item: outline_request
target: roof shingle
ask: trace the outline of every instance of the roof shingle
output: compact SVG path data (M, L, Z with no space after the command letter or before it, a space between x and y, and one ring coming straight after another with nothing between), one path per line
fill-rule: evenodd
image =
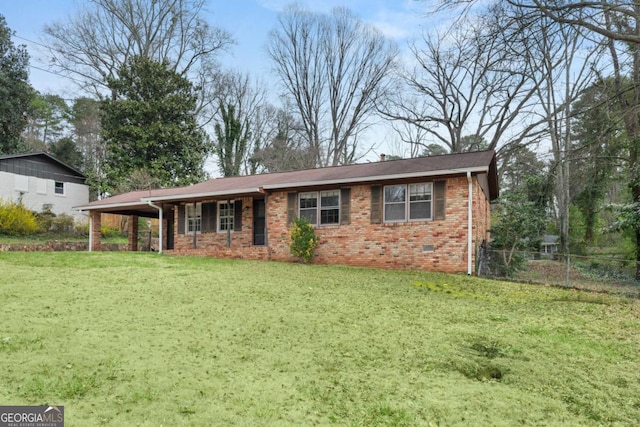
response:
M286 172L212 179L201 183L183 187L137 191L118 195L79 207L82 210L90 210L108 206L137 204L146 205L146 201L163 200L177 200L210 196L251 194L266 190L290 188L299 188L316 185L356 182L370 182L413 177L459 174L467 171L488 173L491 200L497 198L498 192L495 156L493 151L476 152L426 157L312 169Z

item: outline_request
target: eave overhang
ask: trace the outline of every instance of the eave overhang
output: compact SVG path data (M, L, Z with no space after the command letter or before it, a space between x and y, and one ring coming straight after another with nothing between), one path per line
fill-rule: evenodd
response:
M157 195L149 195L134 201L101 204L97 203L74 208L81 211L95 211L116 213L121 212L130 212L138 210L147 214L151 213L148 203L172 203L204 201L210 199L221 199L242 197L259 196L272 191L293 190L307 188L395 181L415 179L462 175L473 174L487 174L489 178L489 199L492 200L498 197L497 179L491 183L491 178L495 173L495 156L490 164L486 165L425 171L362 176L292 182L285 181L277 183L265 184L258 187L253 187L212 191L188 192L189 187L167 191L171 194Z

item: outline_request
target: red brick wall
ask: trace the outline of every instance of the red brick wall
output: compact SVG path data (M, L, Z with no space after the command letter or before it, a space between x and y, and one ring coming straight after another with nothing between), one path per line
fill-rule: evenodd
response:
M351 186L351 223L348 225L316 227L316 232L320 239L314 260L315 263L332 263L400 269L417 269L446 272L467 272L468 183L466 177L447 179L446 206L446 219L442 220L381 224L370 224L370 186ZM286 193L277 193L270 196L267 211L269 242L272 260L293 260L288 251L288 230L286 226ZM479 218L484 193L473 198ZM433 251L424 251L424 246L433 246ZM485 225L478 225L477 230L479 234ZM474 192L482 191L474 184Z
M196 237L196 244L197 248L193 250L193 234L179 234L178 225L178 208L174 209L174 222L176 226L174 245L174 250L169 252L180 254L194 254L207 255L224 258L264 260L268 260L267 248L263 246L253 246L253 199L249 197L242 198L243 213L242 211L242 231L231 231L231 240L229 249L226 247L227 243L227 232L219 232L199 233Z
M90 251L101 251L101 222L102 214L99 212L91 211L90 216L91 214L91 228L90 232L91 234L91 246Z
M130 215L128 218L128 245L129 251L138 251L138 233L139 231L138 216L134 215Z
M313 262L402 269L418 269L445 272L467 272L468 183L466 176L448 178L446 188L446 219L442 220L381 224L370 224L370 204L371 190L369 185L351 185L351 209L350 224L335 226L317 226L316 232L320 239ZM221 257L266 260L293 261L297 260L289 254L289 233L287 221L287 192L277 192L267 195L267 247L253 246L252 198L243 198L243 231L231 233L231 248L226 248L226 233L202 233L197 236L197 250L192 249L193 235L175 234L175 253L186 254L203 254ZM475 248L486 236L490 219L489 202L474 177L473 182L473 269L475 269ZM434 250L424 250L426 246L432 246ZM176 215L175 224L179 223Z

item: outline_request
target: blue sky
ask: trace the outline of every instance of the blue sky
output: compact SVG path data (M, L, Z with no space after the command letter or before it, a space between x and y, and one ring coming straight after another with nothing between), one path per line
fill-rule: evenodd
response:
M275 27L278 13L291 2L287 0L208 0L206 17L211 24L225 29L233 35L237 43L229 52L221 55L220 59L225 67L247 72L256 77L270 78L270 65L266 53L266 44L269 31ZM0 0L0 14L4 15L8 25L15 33L14 43L19 44L26 44L31 56L31 69L30 76L32 85L41 92L53 92L72 99L77 95L73 82L38 69L47 69L48 59L43 49L33 42L41 42L43 25L64 20L78 11L82 2L77 0ZM402 0L304 0L297 2L312 10L319 11L327 11L336 6L346 6L363 20L376 26L385 34L398 42L401 47L405 47L408 40L419 34L421 26L426 22L426 13L432 1Z
M266 52L269 31L276 27L278 13L290 4L292 0L207 0L205 18L214 26L220 27L230 32L236 41L228 53L223 53L219 58L224 68L247 72L252 76L268 83L273 97L277 97L278 88ZM9 28L15 32L14 43L26 45L31 57L30 81L33 87L42 93L56 93L69 101L81 95L73 81L47 71L49 61L45 50L37 44L43 42L43 26L58 21L65 21L68 17L73 16L81 9L82 0L0 0L0 14L5 16ZM436 0L299 0L296 2L313 11L327 12L337 6L347 7L362 20L375 26L387 36L397 42L402 52L407 55L408 42L421 34L423 29L431 29L430 25L447 26L441 16L437 22L430 21L428 13ZM362 136L365 140L361 145L366 153L364 160L376 160L380 153L403 155L406 146L397 140L397 135L390 126L380 123L373 126Z

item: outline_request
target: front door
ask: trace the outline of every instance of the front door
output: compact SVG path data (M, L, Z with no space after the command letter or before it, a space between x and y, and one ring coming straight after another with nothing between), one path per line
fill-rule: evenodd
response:
M261 246L265 245L266 241L266 216L265 199L255 199L253 202L253 244L257 246Z
M174 249L174 212L173 207L167 212L163 214L166 215L167 223L167 234L166 239L167 243L166 250L170 250Z

